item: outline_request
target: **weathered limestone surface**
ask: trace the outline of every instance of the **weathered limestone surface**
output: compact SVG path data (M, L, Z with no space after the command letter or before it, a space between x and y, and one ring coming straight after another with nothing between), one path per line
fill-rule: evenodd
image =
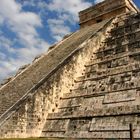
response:
M35 62L24 70L23 72L18 75L12 80L5 85L0 88L0 97L1 95L0 102L0 122L4 117L5 119L5 114L2 118L1 115L8 109L16 103L18 104L17 101L22 101L23 96L25 96L25 99L29 92L33 92L39 86L63 64L65 63L66 65L66 60L80 49L79 45L81 44L98 30L108 21L104 21L104 22L93 27L88 27L90 28L80 30L75 33L65 40L64 40L57 45L53 50L48 52L46 55L42 56L39 60ZM6 116L7 118L7 113Z
M6 138L10 137L37 137L41 136L42 131L44 131L44 127L48 113L57 113L59 109L59 105L64 93L68 93L73 86L74 86L75 78L80 76L84 72L85 66L88 62L92 55L94 50L98 49L98 46L94 46L100 43L104 39L104 35L99 35L98 31L105 27L109 24L110 20L107 20L95 26L88 27L90 28L80 30L75 33L59 44L55 47L47 54L43 56L36 61L26 69L18 75L11 81L5 85L0 89L0 113L2 114L0 118L0 137ZM46 130L53 129L53 124L57 123L57 121L51 124L49 128L46 127ZM64 123L68 123L67 119ZM55 131L59 130L59 126ZM63 61L59 66L58 64ZM29 89L33 86L32 90ZM40 81L43 77L43 79L40 83ZM52 71L54 69L55 67L55 71ZM13 107L9 109L12 105ZM51 72L51 76L49 73ZM14 103L17 102L17 104Z
M108 29L106 33L108 34L103 42L95 45L100 47L94 52L89 61L85 66L84 73L80 76L76 78L74 86L71 89L69 93L67 93L62 97L58 112L48 114L47 121L45 126L42 132L42 137L54 137L77 138L106 139L112 138L119 139L130 139L130 130L129 125L132 124L135 130L134 135L135 138L140 138L140 76L140 33L140 14L124 14L117 17L112 21L112 28ZM56 120L61 127L59 131L55 132L55 124ZM49 121L51 125L51 129L44 129L49 126Z
M0 138L35 137L47 137L51 138L55 137L62 138L66 138L105 139L130 139L129 124L133 124L135 138L140 138L140 14L126 13L94 25L80 30L68 37L58 44L52 47L48 53L41 57L14 78L0 89Z
M104 0L104 1L95 5L93 5L90 7L80 12L79 13L80 23L80 27L83 28L97 23L109 18L117 16L117 15L125 13L129 11L138 12L139 12L139 8L134 4L132 0Z

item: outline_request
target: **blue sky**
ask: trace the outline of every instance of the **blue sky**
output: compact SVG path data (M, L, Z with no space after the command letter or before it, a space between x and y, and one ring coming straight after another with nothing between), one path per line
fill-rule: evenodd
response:
M48 47L52 44L62 39L63 36L71 32L73 32L79 28L78 23L78 11L82 10L102 0L45 0L0 0L0 81L5 78L15 73L18 69L20 67L25 64L30 63L34 58L36 56L47 51ZM140 6L140 0L134 0L137 5Z

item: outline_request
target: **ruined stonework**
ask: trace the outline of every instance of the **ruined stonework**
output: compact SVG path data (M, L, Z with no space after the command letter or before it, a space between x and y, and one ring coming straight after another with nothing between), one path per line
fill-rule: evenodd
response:
M26 67L15 76L12 78L0 88L0 138L26 138L31 137L64 138L71 139L69 138L103 139L130 139L130 131L129 124L133 125L135 138L140 138L140 13L129 12L104 20L100 23L85 27L66 37L60 42L51 47L51 49L44 55L35 59L32 64Z
M132 0L104 0L103 2L99 3L96 5L94 5L80 12L79 11L80 27L82 28L95 24L102 21L118 15L121 14L131 11L136 12L140 11L139 10L135 5Z

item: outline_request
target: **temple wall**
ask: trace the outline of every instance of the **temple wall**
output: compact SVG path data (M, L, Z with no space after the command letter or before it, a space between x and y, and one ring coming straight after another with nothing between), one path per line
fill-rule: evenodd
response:
M80 12L79 13L80 23L80 27L83 28L87 26L90 26L97 23L110 18L113 17L117 16L118 15L123 14L123 13L132 11L136 13L138 10L137 8L131 0L107 0L102 2L95 5L94 5L87 9Z
M42 137L60 137L71 138L100 139L114 139L118 140L123 139L127 140L130 139L130 129L129 125L132 124L134 130L134 138L140 138L140 14L127 13L116 17L110 25L114 26L111 30L107 32L108 34L105 39L100 45L99 49L95 50L89 62L85 66L85 70L84 74L79 77L77 77L74 86L69 93L65 94L62 99L62 103L57 113L52 113L48 115L45 126L42 132ZM62 127L59 130L55 124ZM98 47L98 44L94 45Z

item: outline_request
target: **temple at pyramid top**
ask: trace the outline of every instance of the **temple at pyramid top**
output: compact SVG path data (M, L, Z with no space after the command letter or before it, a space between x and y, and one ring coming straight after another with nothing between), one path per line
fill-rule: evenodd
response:
M80 12L79 13L80 23L80 27L82 28L102 21L120 14L125 13L131 11L135 12L139 12L139 10L132 0L104 0L103 2L99 3L88 8Z

